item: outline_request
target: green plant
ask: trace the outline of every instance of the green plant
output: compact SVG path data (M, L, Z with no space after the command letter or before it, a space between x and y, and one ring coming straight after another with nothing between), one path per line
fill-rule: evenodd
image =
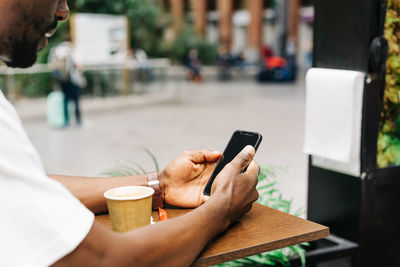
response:
M52 77L50 73L41 73L37 74L23 74L14 76L16 89L18 94L23 96L30 97L36 97L45 96L52 91L53 87L53 82Z
M377 153L377 165L381 168L391 166L400 166L400 18L400 3L397 1L389 0L387 9L385 25L384 35L388 42L389 46L389 53L386 66L386 85L384 95L383 109L381 113L380 130L378 138Z
M187 25L181 29L178 35L174 41L167 47L168 55L173 61L180 63L185 63L186 58L189 53L190 49L197 49L199 54L200 61L204 64L211 64L215 61L217 54L217 46L201 38L197 35L195 30L193 26Z
M276 170L282 170L282 168L265 166L261 166L258 178L258 184L257 188L260 196L257 202L261 204L287 213L291 213L292 200L285 200L278 188L275 179L275 174ZM290 266L290 257L295 256L299 257L304 267L305 265L305 250L303 246L308 246L308 242L301 245L295 245L285 248L267 252L232 261L217 265L221 267L228 267L241 266L253 264L263 264L273 266L279 264L282 266ZM112 177L136 174L145 174L146 170L141 165L136 162L124 160L126 161L118 161L116 166L101 173L102 176L108 176ZM157 171L159 171L159 166L156 158L148 149L144 148L145 152L150 156ZM298 216L299 216L305 212L301 209L300 209L291 214Z
M129 175L134 175L145 174L149 171L147 171L138 163L134 161L126 160L121 160L117 161L115 166L109 169L107 169L99 174L101 176L113 177ZM144 148L144 150L149 157L150 157L153 162L156 171L159 172L159 166L156 158L152 152L146 148Z

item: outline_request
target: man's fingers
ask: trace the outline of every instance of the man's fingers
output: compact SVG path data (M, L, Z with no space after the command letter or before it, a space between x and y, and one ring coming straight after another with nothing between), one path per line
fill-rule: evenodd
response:
M240 171L241 171L249 165L253 158L255 153L255 150L253 146L247 145L231 162L233 166L240 169Z
M258 178L260 168L258 164L253 160L252 160L247 169L245 173L247 175L250 177L258 177L256 178L254 180L254 187L257 184L258 180Z
M222 154L221 152L217 151L208 151L205 153L205 157L208 163L209 162L215 162L219 160L221 158Z
M212 162L216 162L221 156L221 152L216 151L212 151L204 149L202 150L190 151L186 152L189 156L192 162L197 163Z

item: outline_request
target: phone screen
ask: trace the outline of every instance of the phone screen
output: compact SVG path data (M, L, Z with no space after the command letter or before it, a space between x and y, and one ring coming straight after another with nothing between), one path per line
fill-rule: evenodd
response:
M205 188L203 193L206 195L210 195L211 189L212 184L215 178L218 174L225 166L227 164L233 160L239 152L241 152L244 147L248 145L252 145L257 151L257 149L262 139L261 134L257 133L238 130L234 132L226 148L225 149L221 158L213 172Z

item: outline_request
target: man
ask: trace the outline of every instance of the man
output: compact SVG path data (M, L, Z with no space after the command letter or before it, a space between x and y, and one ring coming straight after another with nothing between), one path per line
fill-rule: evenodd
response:
M259 168L253 160L254 149L248 146L229 164L223 169L214 182L211 196L207 199L201 193L221 153L204 150L183 153L158 174L164 203L184 207L198 207L186 215L149 226L124 234L117 234L93 221L93 213L105 212L107 208L103 193L110 188L125 185L148 185L148 177L144 175L120 177L111 179L99 178L69 177L45 174L40 159L24 131L15 111L0 93L0 201L2 205L2 212L0 222L0 266L159 266L189 266L209 241L248 211L259 195L255 189ZM65 20L69 14L66 0L0 0L0 58L10 67L27 67L35 63L37 50L46 46L48 38L54 33L57 21ZM247 166L247 172L240 173Z

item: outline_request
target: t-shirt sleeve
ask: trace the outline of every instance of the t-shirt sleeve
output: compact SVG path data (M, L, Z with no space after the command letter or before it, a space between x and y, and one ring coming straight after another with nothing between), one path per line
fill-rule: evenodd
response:
M0 236L2 241L0 247L0 266L49 266L74 250L85 238L93 225L94 215L61 184L47 177L42 166L41 160L22 127L17 115L12 107L0 92L0 202L2 206L0 218Z

